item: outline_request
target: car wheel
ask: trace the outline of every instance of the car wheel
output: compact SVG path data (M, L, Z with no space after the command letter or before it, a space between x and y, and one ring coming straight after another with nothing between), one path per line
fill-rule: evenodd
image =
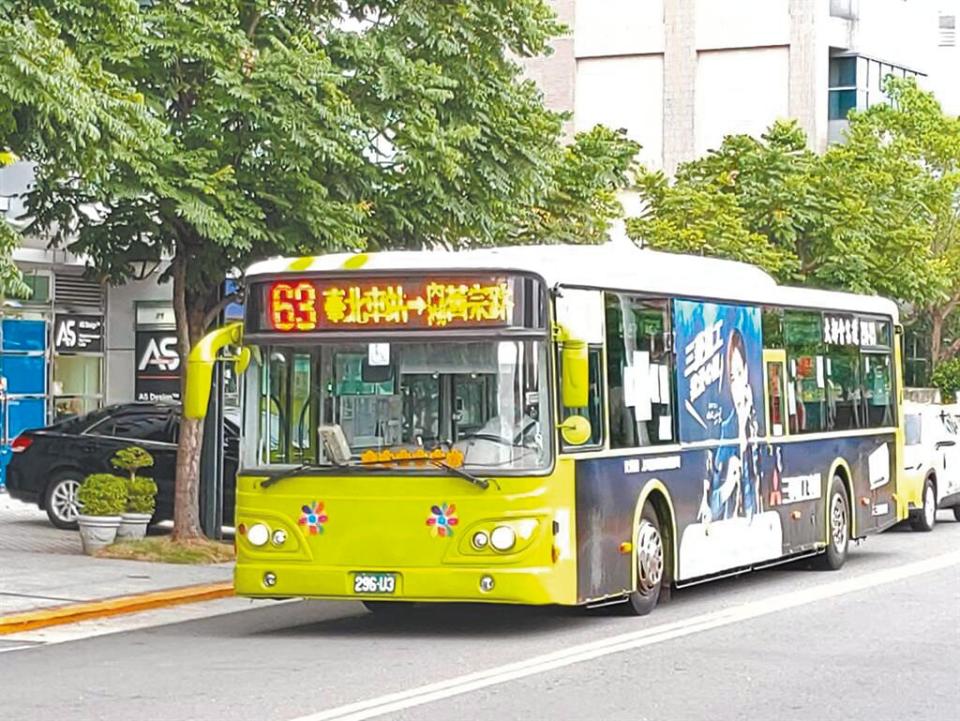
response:
M936 522L936 494L932 479L928 477L925 481L922 495L923 501L923 507L915 514L911 520L911 526L915 531L926 532L932 531Z
M61 529L72 530L77 528L77 520L80 510L77 494L81 483L79 474L69 472L56 475L48 485L45 494L44 506L50 522L56 527Z
M644 505L635 537L636 586L634 591L628 595L627 610L633 615L641 616L649 614L657 604L669 573L668 568L669 554L662 534L660 521L653 506L649 502Z
M847 555L850 536L850 504L845 486L841 478L835 475L830 486L829 501L827 508L828 518L828 534L826 551L818 558L817 566L825 570L837 570L843 566Z
M953 507L953 514L956 521L960 522L960 505Z

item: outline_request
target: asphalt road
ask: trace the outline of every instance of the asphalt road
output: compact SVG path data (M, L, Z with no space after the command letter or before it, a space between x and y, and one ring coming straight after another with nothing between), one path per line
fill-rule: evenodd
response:
M117 720L255 719L259 721L356 721L367 718L466 721L473 719L702 719L933 720L957 718L960 693L960 524L945 512L931 535L897 529L853 548L846 567L838 573L816 572L797 564L683 590L647 618L637 619L599 611L483 607L428 607L402 623L374 617L354 603L295 602L158 627L0 653L0 719Z

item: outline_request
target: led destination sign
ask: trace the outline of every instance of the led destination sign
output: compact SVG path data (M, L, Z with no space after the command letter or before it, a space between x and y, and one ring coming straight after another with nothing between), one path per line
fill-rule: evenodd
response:
M523 322L524 308L532 304L528 311L536 310L540 305L533 280L515 277L463 277L447 278L406 276L399 278L336 279L295 277L265 283L252 295L259 301L248 316L248 324L253 320L257 330L287 334L332 331L368 330L373 328L434 330L476 328L504 328L514 326L544 327L539 319Z

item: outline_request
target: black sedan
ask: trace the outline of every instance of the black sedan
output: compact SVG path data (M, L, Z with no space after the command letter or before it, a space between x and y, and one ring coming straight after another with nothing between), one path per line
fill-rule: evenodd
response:
M51 522L59 528L75 528L78 512L77 491L82 480L91 473L117 473L110 461L118 450L135 445L145 449L154 457L154 466L142 473L153 478L158 487L157 503L154 521L173 519L177 439L181 408L175 404L132 403L109 406L86 415L61 421L45 428L23 432L11 443L12 457L7 469L6 484L11 497L36 504L46 512ZM224 519L232 519L235 499L235 480L238 458L238 429L231 421L225 419Z

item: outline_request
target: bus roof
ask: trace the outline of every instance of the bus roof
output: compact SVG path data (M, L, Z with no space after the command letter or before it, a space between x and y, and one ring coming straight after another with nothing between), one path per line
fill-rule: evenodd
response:
M757 267L739 262L643 249L625 244L608 243L598 246L551 245L517 246L459 251L434 250L372 252L348 264L358 254L348 253L332 254L303 258L276 258L256 263L248 269L247 276L324 272L373 272L451 270L512 270L540 275L551 287L558 285L605 288L701 299L880 314L898 320L897 304L883 297L778 285L772 277Z

